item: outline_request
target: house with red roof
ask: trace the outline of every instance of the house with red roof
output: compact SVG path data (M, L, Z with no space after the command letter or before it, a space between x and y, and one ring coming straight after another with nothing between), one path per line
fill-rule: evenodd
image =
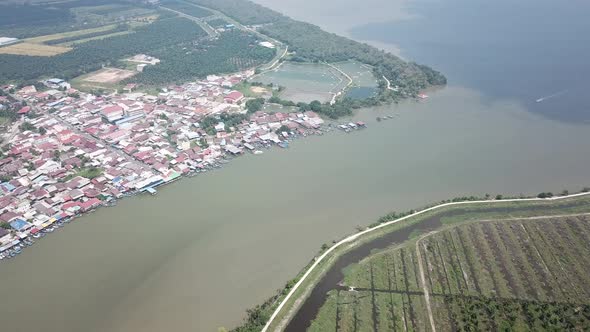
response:
M224 97L225 102L233 104L239 104L244 99L244 95L241 92L237 91L232 91Z
M109 106L104 108L101 112L103 116L106 120L110 122L114 122L124 117L124 110L121 106L115 105L112 106Z
M17 114L22 115L28 114L30 112L31 108L30 106L26 106L22 107L18 112L17 110Z

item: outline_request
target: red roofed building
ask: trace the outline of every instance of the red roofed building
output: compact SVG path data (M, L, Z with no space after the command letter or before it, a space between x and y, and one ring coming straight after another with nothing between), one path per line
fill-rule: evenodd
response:
M89 200L80 204L80 206L83 211L87 211L93 208L95 208L101 205L101 201L100 200L96 198L93 198Z
M57 134L58 139L63 143L65 141L66 141L71 138L74 134L75 133L70 130L63 130Z
M17 113L23 115L28 113L31 109L31 107L29 106L25 106L21 108Z
M123 108L117 105L113 105L115 106L109 106L103 109L102 112L103 117L105 117L109 122L113 122L120 119L124 116L124 112Z
M239 104L244 98L244 96L241 92L237 91L232 91L224 97L224 100L228 103L235 104Z

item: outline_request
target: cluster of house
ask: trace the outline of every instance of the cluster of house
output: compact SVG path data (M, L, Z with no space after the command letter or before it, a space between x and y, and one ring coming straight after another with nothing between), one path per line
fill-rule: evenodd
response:
M218 166L221 159L275 145L281 145L293 137L317 133L324 121L314 112L273 113L257 112L249 116L239 116L241 122L223 123L228 114L247 114L244 106L245 96L231 88L253 74L251 71L227 76L209 76L206 80L177 86L169 86L156 96L138 92L103 96L96 96L71 89L62 90L52 89L40 92L33 86L24 87L13 94L14 99L27 103L27 110L19 121L28 123L27 130L16 133L6 142L0 162L0 224L5 228L0 233L0 253L11 249L30 236L54 227L57 223L111 202L120 197L146 191L153 193L156 186Z

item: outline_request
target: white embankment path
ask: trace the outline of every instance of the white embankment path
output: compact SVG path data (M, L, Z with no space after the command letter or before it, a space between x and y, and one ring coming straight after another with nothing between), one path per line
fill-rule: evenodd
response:
M339 92L334 94L330 102L331 105L335 104L337 97L338 97L344 93L353 83L354 82L352 78L346 73L335 65L325 62L324 64L332 68L340 73L340 74L348 79L348 82L346 86L342 88Z
M263 332L267 332L270 326L283 308L293 295L306 280L310 274L329 254L342 245L350 242L364 235L399 222L439 209L446 207L485 203L490 204L499 204L509 202L553 201L590 195L590 192L549 198L529 198L517 199L495 200L489 200L471 201L446 203L434 206L414 213L401 218L390 221L349 236L335 244L324 252L309 268L294 286L275 310L261 331Z

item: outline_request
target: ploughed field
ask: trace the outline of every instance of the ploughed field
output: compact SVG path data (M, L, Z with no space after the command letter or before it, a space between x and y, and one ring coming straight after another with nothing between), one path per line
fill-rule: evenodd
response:
M555 217L472 222L424 235L401 245L373 255L346 269L344 282L339 289L332 290L311 326L310 331L432 331L425 291L429 293L430 307L435 328L440 331L459 330L590 330L590 273L590 215L568 217ZM422 279L420 263L424 274Z

